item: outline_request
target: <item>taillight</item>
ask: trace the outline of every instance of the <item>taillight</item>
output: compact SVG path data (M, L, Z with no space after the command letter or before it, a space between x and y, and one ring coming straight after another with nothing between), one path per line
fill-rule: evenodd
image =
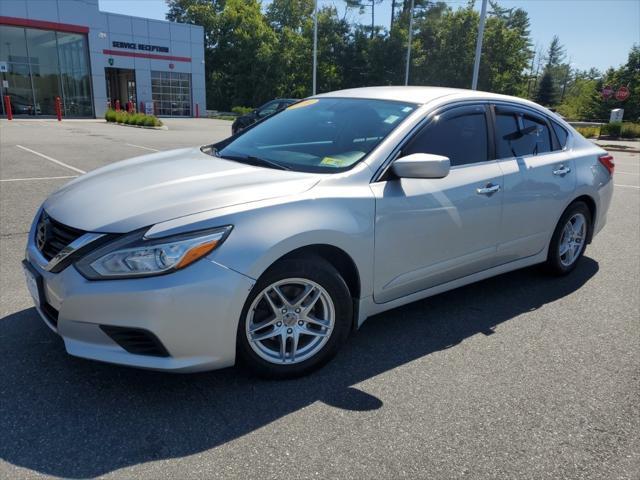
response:
M607 153L602 155L598 157L599 162L606 168L611 175L613 175L615 167L615 165L613 156Z

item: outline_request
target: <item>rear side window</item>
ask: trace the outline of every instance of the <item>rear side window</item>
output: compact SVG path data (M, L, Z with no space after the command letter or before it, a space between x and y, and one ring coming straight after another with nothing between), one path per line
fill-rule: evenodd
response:
M551 138L549 129L546 122L542 119L524 114L513 112L502 112L498 111L496 114L496 152L498 158L506 158L522 156L537 155L551 151Z
M568 133L566 129L555 122L552 121L551 123L557 137L559 143L560 149L564 149L566 146L567 141L568 137Z
M464 107L445 112L444 114L436 117L421 131L417 135L409 145L403 149L403 156L415 153L427 153L441 155L448 157L452 166L484 162L488 160L487 124L483 107Z

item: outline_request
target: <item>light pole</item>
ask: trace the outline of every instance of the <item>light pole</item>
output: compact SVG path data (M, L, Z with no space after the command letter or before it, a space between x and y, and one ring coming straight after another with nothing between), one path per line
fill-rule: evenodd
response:
M313 62L312 85L312 95L315 95L317 89L316 87L317 83L316 79L317 73L317 39L318 17L318 5L316 0L314 2L314 22L313 45Z
M405 75L405 86L407 86L409 81L410 58L411 54L412 35L413 27L413 20L414 0L411 0L410 14L409 25L408 39L407 52L406 64Z
M474 66L473 73L472 86L472 90L477 90L480 60L482 45L485 22L486 18L487 0L483 0L482 6L479 26L478 31L478 36L476 46Z

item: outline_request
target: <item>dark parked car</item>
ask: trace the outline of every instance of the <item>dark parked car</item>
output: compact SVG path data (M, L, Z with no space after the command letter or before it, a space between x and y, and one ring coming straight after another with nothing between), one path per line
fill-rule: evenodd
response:
M232 123L232 134L235 134L260 120L269 116L281 110L298 101L298 99L275 99L266 103L260 107L245 115L239 117Z
M41 110L39 105L34 106L32 100L18 95L10 95L11 110L14 115L30 115L41 114Z

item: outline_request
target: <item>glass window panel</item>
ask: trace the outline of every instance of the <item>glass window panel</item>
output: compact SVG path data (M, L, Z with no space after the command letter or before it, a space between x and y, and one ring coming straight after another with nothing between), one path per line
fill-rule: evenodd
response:
M452 166L468 164L487 161L487 131L486 120L484 112L478 113L464 113L439 120L435 120L416 136L408 148L403 149L403 155L415 153L427 153L447 156L450 160Z
M36 104L36 111L40 110L42 115L56 115L55 102L56 97L61 96L58 62L58 56L55 32L35 29L26 29L28 51L31 64L32 81L34 89L34 93Z
M0 25L0 61L22 63L28 63L24 29L25 28Z
M506 158L540 154L550 151L550 133L546 123L538 119L521 115L516 115L512 113L498 113L496 116L497 152L498 158Z
M65 116L92 116L92 103L86 39L83 35L57 32L58 51L60 60L61 79L64 97Z

